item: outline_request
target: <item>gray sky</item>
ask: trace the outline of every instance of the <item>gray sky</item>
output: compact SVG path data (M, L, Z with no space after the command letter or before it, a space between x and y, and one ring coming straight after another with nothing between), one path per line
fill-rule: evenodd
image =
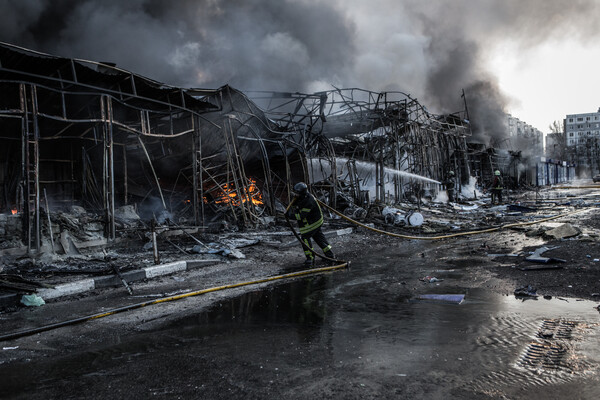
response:
M243 90L280 90L309 92L338 87L358 87L375 91L398 90L411 94L436 113L460 111L462 107L460 96L462 89L466 91L473 122L482 136L494 136L500 111L506 111L545 132L552 121L562 119L566 114L596 111L600 105L596 92L600 86L600 78L595 63L600 57L594 45L599 35L600 1L584 0L214 0L0 0L0 40L62 56L114 62L119 66L166 83L180 86L214 88L227 84Z

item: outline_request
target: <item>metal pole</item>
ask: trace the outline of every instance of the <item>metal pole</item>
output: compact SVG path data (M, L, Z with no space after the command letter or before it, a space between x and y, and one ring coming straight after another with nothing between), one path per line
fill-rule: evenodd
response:
M156 223L156 222L153 218L151 222L152 238L153 252L155 265L157 265L160 263L160 259L157 244Z
M49 204L47 195L46 188L44 188L44 195L46 207L46 211L48 220L48 228L50 236L51 241L52 251L54 254L54 244L52 226L50 215Z
M110 239L114 240L116 236L115 213L115 194L114 165L114 149L113 134L112 111L111 97L107 97L107 102L109 115L108 132L108 158L109 186L110 194L109 201L110 235Z
M124 181L124 204L127 205L128 201L128 179L127 158L127 151L126 146L124 143L122 147L123 155L123 161Z
M198 161L197 134L196 130L194 125L192 133L192 160L193 188L192 203L193 207L194 221L195 225L199 225L198 194L199 190L198 185ZM192 115L192 123L194 124L195 119Z
M202 135L198 130L197 134L198 144L198 148L199 156L198 161L199 179L200 197L200 201L202 225L205 226L205 220L204 197L203 173L202 152ZM196 126L200 126L197 123Z
M34 138L33 142L34 170L34 194L35 212L34 216L35 220L34 224L35 232L35 249L39 250L41 245L40 224L40 202L39 179L39 128L37 116L38 109L37 108L37 95L36 86L31 86L32 98L32 112L34 133L33 131Z

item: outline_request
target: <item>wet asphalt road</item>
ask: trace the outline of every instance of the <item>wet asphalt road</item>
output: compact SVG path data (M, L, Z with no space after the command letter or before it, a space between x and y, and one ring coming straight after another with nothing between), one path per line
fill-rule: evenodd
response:
M0 398L23 399L97 399L116 398L213 399L316 398L349 399L413 398L444 399L500 398L595 399L600 397L598 366L600 362L598 313L593 302L558 299L519 300L511 296L494 295L482 289L461 286L470 280L467 268L448 266L436 271L439 282L424 284L428 294L464 294L466 299L460 304L415 299L401 271L395 249L380 253L363 262L355 261L349 270L285 282L218 302L208 312L185 312L182 317L155 323L151 329L123 334L102 332L102 325L86 325L69 329L72 334L91 338L86 345L70 346L65 342L64 351L0 364Z

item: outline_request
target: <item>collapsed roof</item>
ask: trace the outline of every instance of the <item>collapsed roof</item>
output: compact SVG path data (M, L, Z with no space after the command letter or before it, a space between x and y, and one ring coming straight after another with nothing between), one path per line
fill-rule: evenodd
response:
M54 210L79 205L105 215L107 238L115 238L115 208L133 203L143 218L169 218L198 225L226 215L241 224L257 224L264 214L273 215L278 207L289 200L289 184L300 180L319 181L334 205L339 190L346 190L358 203L362 185L376 185L378 200L400 199L415 175L439 181L448 167L468 175L465 138L470 133L468 122L463 114L435 115L430 113L415 99L401 92L376 93L360 89L339 89L311 94L268 92L243 93L226 85L218 89L184 89L166 85L105 63L58 57L0 43L0 140L5 151L0 156L0 212L11 210L25 214L28 246L39 249L40 211L46 198ZM356 168L355 160L373 163L378 169L376 174ZM414 176L395 174L389 171L406 171ZM386 192L386 183L395 190Z

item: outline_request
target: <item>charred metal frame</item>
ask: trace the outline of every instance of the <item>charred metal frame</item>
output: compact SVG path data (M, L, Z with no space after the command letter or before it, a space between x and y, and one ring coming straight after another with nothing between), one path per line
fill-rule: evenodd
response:
M462 182L468 182L469 172L466 139L471 134L466 112L444 115L431 114L417 100L402 92L373 92L356 88L333 90L311 94L272 92L250 92L251 98L261 104L269 118L275 120L287 131L296 133L291 138L306 151L309 163L315 163L323 172L327 183L318 187L325 190L332 204L336 206L336 194L344 190L352 194L355 204L364 202L360 182L367 185L371 179L375 183L376 200L380 202L396 202L404 199L406 191L423 190L422 186L436 192L438 185L395 174L386 180L386 172L401 171L439 181L443 180L448 170L455 170ZM374 176L366 175L359 177L355 161L374 163ZM340 175L344 176L343 181L349 188L342 187L338 179ZM385 189L390 183L394 190L390 193Z
M464 113L437 115L429 113L417 100L402 92L373 92L356 88L331 90L312 94L269 92L251 92L244 94L228 86L213 90L171 87L104 63L56 57L0 43L0 140L11 152L20 143L21 159L9 154L1 159L7 164L19 162L21 169L2 168L2 208L23 212L25 238L30 250L40 250L43 224L40 192L48 192L54 210L77 204L103 215L106 239L115 240L117 228L116 210L125 204L148 205L151 219L171 219L203 225L224 215L241 226L257 226L265 212L271 215L290 199L290 184L300 180L309 181L316 171L321 171L312 188L333 206L349 201L360 206L370 203L367 187L374 186L376 200L382 203L404 201L409 193L437 192L439 185L402 175L399 171L441 182L450 168L464 181L469 175L466 142L470 129ZM373 171L364 172L363 163L372 163Z
M165 211L166 218L184 218L196 225L205 225L209 205L212 215L227 211L239 224L257 224L264 208L248 200L261 195L255 183L251 194L248 159L261 165L252 172L261 171L260 186L268 202L265 206L274 213L276 200L288 181L285 175L276 180L268 162L276 153L286 162L283 170L290 171L289 155L298 148L281 143L279 133L241 93L230 88L189 92L162 84L106 64L82 60L60 58L0 43L0 141L8 153L0 159L1 193L0 212L19 212L23 217L24 239L31 251L41 248L42 222L41 191L47 192L54 210L64 210L67 206L80 205L104 215L106 237L112 241L116 236L116 208L124 205L157 199L160 205L155 213ZM217 197L232 192L241 199L235 208L231 202L222 206L206 200L207 196ZM273 133L265 136L264 127Z

